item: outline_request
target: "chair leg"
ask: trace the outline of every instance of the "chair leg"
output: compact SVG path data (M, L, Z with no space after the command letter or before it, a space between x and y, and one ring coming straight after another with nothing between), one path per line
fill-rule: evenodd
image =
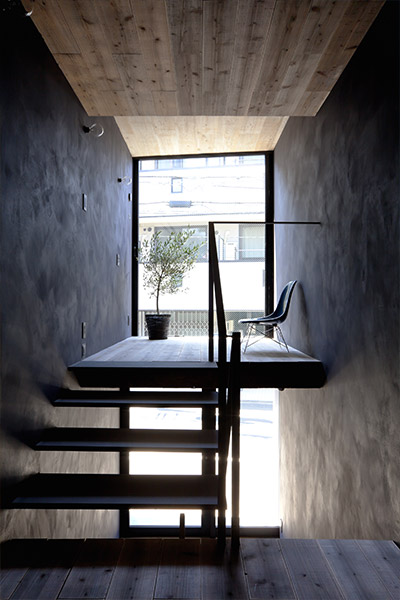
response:
M256 324L250 323L244 337L243 343L245 344L243 354L247 351L248 347L256 343L261 339L267 336L267 332L275 327L275 324L271 324L261 325L265 328L264 332L258 329ZM250 343L250 339L253 332L255 334L259 333L259 337ZM280 344L281 342L272 338L276 342ZM284 341L284 339L281 331L281 335ZM287 344L284 342L285 346Z
M277 323L275 326L277 330L278 334L281 338L282 342L278 342L280 343L286 347L287 352L289 352L289 349L284 337L281 329L279 325Z
M245 353L248 347L252 330L253 326L252 324L249 324L245 335L244 342L244 348L243 353Z

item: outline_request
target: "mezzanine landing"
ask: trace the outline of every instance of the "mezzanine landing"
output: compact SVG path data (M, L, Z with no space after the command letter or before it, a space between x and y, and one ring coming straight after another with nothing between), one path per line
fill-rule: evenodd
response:
M172 337L166 340L150 340L145 337L130 337L111 346L70 366L70 370L74 372L80 385L84 387L112 387L149 385L150 378L154 381L154 387L171 387L182 385L187 378L191 385L206 388L218 387L219 382L218 357L215 351L216 362L208 362L208 337ZM249 348L246 353L241 352L240 377L240 388L319 388L324 385L326 377L323 363L289 346L289 351L266 337Z

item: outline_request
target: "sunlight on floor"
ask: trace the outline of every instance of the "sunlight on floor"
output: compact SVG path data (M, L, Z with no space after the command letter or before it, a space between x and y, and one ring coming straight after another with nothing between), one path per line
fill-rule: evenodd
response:
M278 473L279 460L278 447L278 425L279 421L278 402L278 391L269 389L247 389L241 391L241 435L240 518L241 526L250 527L275 526L279 524ZM201 474L201 453L185 453L131 452L130 457L130 474ZM201 429L201 409L183 409L131 408L130 423L131 428L178 429ZM130 525L179 526L179 510L130 510ZM199 526L201 522L201 511L197 510L185 511L186 526ZM228 523L230 519L230 476L227 479Z

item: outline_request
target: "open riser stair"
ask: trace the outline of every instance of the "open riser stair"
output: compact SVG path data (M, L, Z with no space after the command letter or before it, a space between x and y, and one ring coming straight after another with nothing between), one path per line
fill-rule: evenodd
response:
M8 505L14 508L59 509L117 509L126 514L129 508L154 508L201 509L204 515L208 514L208 535L215 535L215 515L218 510L218 538L224 542L226 499L225 486L230 418L227 391L227 367L216 369L215 363L207 367L205 380L209 384L211 371L214 383L219 383L218 391L193 389L193 385L198 385L200 369L196 369L194 379L192 369L185 370L185 377L181 384L184 390L154 389L154 376L150 378L147 384L151 389L136 390L132 387L117 389L93 389L94 380L90 379L91 389L63 389L53 403L55 407L91 407L95 409L101 407L119 408L121 412L121 428L55 427L44 429L33 444L35 451L63 451L118 452L120 456L121 474L61 474L41 473L30 476L14 486ZM129 452L173 452L202 453L203 473L199 475L130 475L127 471ZM188 408L201 408L203 428L199 430L167 429L129 429L129 407ZM168 378L163 378L163 384L174 381L175 388L174 365L170 363L168 370ZM217 409L220 416L219 420L228 426L217 430ZM143 376L138 387L143 388ZM77 373L78 382L81 373Z
M146 391L145 396L143 392L133 391L103 390L74 390L62 389L58 399L54 400L53 404L56 406L67 407L112 407L116 408L131 407L154 407L163 408L172 407L189 408L218 407L218 393L214 391ZM155 380L154 378L146 385L154 385ZM169 378L173 377L173 371Z
M40 440L34 445L37 450L101 451L134 451L200 452L209 451L218 452L218 433L214 430L200 430L188 431L176 429L172 430L95 428L74 428L52 428L44 430Z
M118 474L114 475L62 474L37 474L23 481L15 489L14 507L23 508L125 509L130 508L187 508L214 509L218 508L218 477L214 475L183 475L128 475Z
M119 452L120 474L59 474L43 473L35 474L19 482L9 492L6 504L10 508L75 509L120 509L120 535L129 535L129 508L202 509L202 533L215 536L216 511L218 511L218 540L225 542L226 481L229 441L232 432L232 538L239 540L239 483L240 333L233 333L230 365L226 361L226 333L219 279L210 288L216 291L219 338L219 363L215 362L210 354L208 362L116 362L98 363L86 360L69 367L82 388L74 390L63 390L53 403L55 407L120 408L120 428L46 428L32 445L36 451L64 451ZM129 453L141 451L202 453L202 475L130 475L129 470ZM130 429L129 411L130 407L196 407L202 409L202 430ZM213 258L211 270L218 275L214 234L214 246L210 247ZM184 534L184 517L181 512L180 535Z
M225 495L221 496L222 487L214 470L214 474L190 475L131 475L124 473L114 475L94 474L35 474L14 487L11 505L15 508L77 508L98 509L161 508L198 509L224 512L226 505ZM170 452L197 452L214 460L219 450L219 432L215 429L188 430L111 428L60 427L44 429L33 447L38 451L99 451L124 453L133 451ZM211 391L142 391L138 392L107 390L64 390L54 402L54 406L118 407L124 410L132 406L147 407L198 407L212 415L211 421L215 423L215 415L219 400L218 392Z

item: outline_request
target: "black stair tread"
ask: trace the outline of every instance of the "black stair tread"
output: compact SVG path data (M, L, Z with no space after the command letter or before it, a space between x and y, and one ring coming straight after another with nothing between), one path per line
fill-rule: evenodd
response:
M218 507L218 476L214 475L117 475L85 474L36 474L15 485L9 497L8 506L12 508L99 508L121 509L129 507L149 507L214 508Z
M74 374L81 387L119 387L127 385L141 387L150 386L157 380L159 387L213 387L218 384L219 374L218 364L214 362L180 361L103 361L85 359L68 367Z
M91 360L89 356L68 366L68 369L74 371L75 369L86 368L102 368L111 369L115 368L146 369L162 368L171 370L180 369L193 369L210 370L219 368L216 361L190 361L168 360L164 361L154 360L148 361L144 360L140 361L135 361Z
M108 451L125 449L130 450L197 451L208 450L217 451L218 445L218 432L214 430L175 430L99 428L69 428L52 428L44 430L40 439L35 446L38 450L98 450Z
M117 390L73 390L63 389L58 397L53 403L58 406L111 407L136 406L143 407L193 407L214 406L218 406L218 393L210 391L205 392L197 391L149 391L121 392Z

